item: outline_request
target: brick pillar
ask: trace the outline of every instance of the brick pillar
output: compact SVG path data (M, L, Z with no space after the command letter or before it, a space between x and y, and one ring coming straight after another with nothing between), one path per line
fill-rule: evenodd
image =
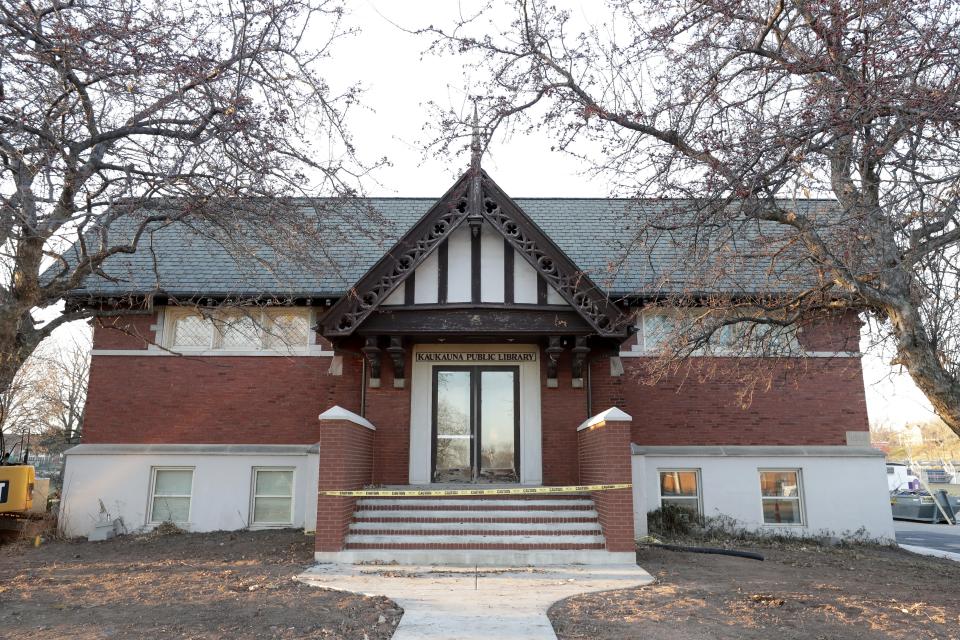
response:
M363 417L336 406L320 415L321 423L319 445L319 491L330 490L356 490L371 484L373 475L373 447L375 427ZM321 493L318 497L315 549L320 553L343 550L345 537L355 509L356 498L349 497L327 496Z
M580 480L581 484L629 484L632 478L631 457L631 435L632 417L614 407L584 422L578 429L578 453ZM596 507L608 551L633 551L635 547L632 489L622 489L594 492L592 496Z

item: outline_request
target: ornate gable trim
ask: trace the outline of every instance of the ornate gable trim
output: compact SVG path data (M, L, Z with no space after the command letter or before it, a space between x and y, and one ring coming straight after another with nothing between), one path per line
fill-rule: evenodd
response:
M483 170L472 169L462 176L434 206L330 309L321 322L322 333L328 337L345 337L353 334L359 327L402 282L466 220L477 221L481 216L503 235L514 249L519 252L544 280L555 288L566 301L600 336L627 337L631 322L573 262L494 182Z
M464 175L451 188L337 303L333 305L320 323L325 337L348 336L415 270L467 217L467 193L469 185L468 175Z
M483 217L500 231L517 252L527 260L544 280L555 288L560 294L601 336L626 337L632 322L592 281L522 210L486 173L482 172L482 182L484 198Z

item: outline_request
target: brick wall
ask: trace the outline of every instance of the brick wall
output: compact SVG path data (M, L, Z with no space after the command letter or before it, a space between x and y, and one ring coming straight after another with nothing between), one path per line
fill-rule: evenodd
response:
M859 352L860 330L862 323L857 314L852 312L845 313L823 318L818 318L798 328L798 339L802 346L810 351L821 352Z
M410 409L411 405L410 386L410 378L412 371L412 350L408 348L406 359L406 385L403 389L394 388L394 372L392 362L384 352L381 370L381 386L377 388L367 387L365 417L377 426L374 451L375 460L374 469L374 482L378 484L407 484L409 480Z
M131 315L130 316L102 317L93 318L93 349L145 349L156 340L156 333L151 327L157 323L157 313Z
M546 385L547 367L546 368L547 354L541 349L541 436L543 484L556 486L578 484L579 474L575 452L577 445L577 428L587 417L586 388L572 388L571 381L570 351L566 351L560 358L558 373L558 387L549 389Z
M85 443L312 443L318 440L318 415L329 406L338 405L355 412L359 411L359 359L344 355L343 376L335 376L328 373L331 357L233 357L109 356L95 355L92 359L84 428Z
M319 440L318 414L335 404L354 412L360 412L360 356L343 354L342 376L330 374L331 357L263 356L244 356L94 355L92 359L84 428L85 443L223 443L310 444ZM144 344L135 331L145 331L156 321L152 315L95 319L94 349L141 349Z
M580 481L584 484L613 484L630 483L632 479L631 452L630 447L631 421L611 421L578 432L578 457ZM605 491L599 491L592 494L606 542L606 548L610 551L631 551L635 549L633 518L633 500L631 488Z
M734 361L720 358L694 359L672 377L648 385L645 358L623 358L625 373L620 379L609 380L609 362L605 359L593 363L593 407L618 406L634 417L633 442L647 445L846 445L846 431L865 431L869 429L861 364L858 358L807 358L776 362ZM736 379L737 375L755 376L758 372L764 378L749 397L742 396L748 384Z
M592 363L592 405L597 410L616 405L634 417L633 442L647 445L844 445L847 431L869 431L862 367L859 358L837 357L820 357L776 359L692 358L673 375L654 380L650 376L649 359L642 357L622 357L625 374L611 378L609 356L596 353ZM855 313L819 320L801 327L798 336L805 349L820 353L858 351L860 321ZM637 337L633 335L622 348L629 352Z
M352 490L362 488L372 482L373 475L375 430L344 420L323 420L321 424L319 439L319 490ZM318 498L317 521L315 541L317 551L338 551L343 548L345 537L355 509L356 497L327 496L320 494Z
M335 404L360 414L360 356L344 353L342 376L330 375L330 357L258 357L93 356L86 419L87 443L312 443L318 439L318 413ZM653 385L647 384L644 358L622 358L626 371L622 377L611 377L609 354L592 353L592 405L595 411L617 405L635 417L633 437L638 444L808 444L846 444L846 431L867 431L868 425L861 365L857 358L808 358L769 362L729 360L733 372L703 376L704 368L725 364L721 358L694 359L686 369ZM546 388L546 364L541 365L543 478L548 486L579 482L575 451L577 426L587 417L586 389L571 388L570 351L561 356L558 388ZM375 480L383 484L402 484L408 480L411 364L408 355L406 389L393 389L393 364L384 357L381 389L367 389L366 415L377 426ZM94 342L98 349L143 349L155 316L145 314L119 319L104 318L95 323ZM822 351L848 346L856 327L855 318L845 317L832 324L806 328L803 337L809 348ZM767 370L767 377L746 404L740 396L745 386L735 377L758 368ZM116 323L127 328L121 331L108 327Z

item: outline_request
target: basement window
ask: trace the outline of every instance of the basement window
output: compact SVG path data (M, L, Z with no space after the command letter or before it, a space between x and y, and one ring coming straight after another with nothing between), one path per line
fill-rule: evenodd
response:
M293 492L294 470L290 468L269 468L257 467L253 471L252 524L257 526L274 527L291 525L293 518Z
M760 480L763 523L769 525L803 525L801 472L798 468L789 470L760 470Z
M191 510L193 468L189 467L175 468L165 468L153 467L152 472L150 494L150 513L148 521L155 524L166 522L181 524L189 523Z
M659 470L660 502L661 506L672 505L684 508L690 511L698 518L702 515L699 473L699 469L670 469L672 470Z

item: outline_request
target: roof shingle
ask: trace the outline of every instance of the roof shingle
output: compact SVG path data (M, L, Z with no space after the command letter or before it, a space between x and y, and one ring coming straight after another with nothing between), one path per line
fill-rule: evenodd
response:
M705 236L697 225L683 224L696 214L695 202L676 200L518 198L514 200L595 283L613 296L690 292L772 292L796 286L798 265L772 253L784 243L784 228L778 224L741 220ZM329 200L315 222L322 231L323 246L309 247L310 263L286 255L281 244L252 239L230 250L194 224L172 223L149 232L135 254L116 254L106 262L104 270L113 280L91 275L73 297L135 295L161 291L173 296L259 296L341 297L437 200L430 198L368 198L348 204ZM824 200L802 200L789 203L804 214L836 216L836 203ZM118 221L110 232L117 237L128 232L133 220L125 228ZM304 217L317 216L314 208L303 205Z

